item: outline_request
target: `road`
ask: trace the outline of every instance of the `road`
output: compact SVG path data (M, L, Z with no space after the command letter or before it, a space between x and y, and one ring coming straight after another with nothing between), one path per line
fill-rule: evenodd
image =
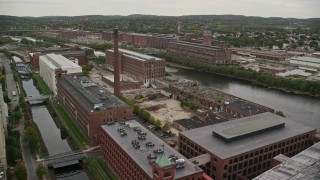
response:
M2 53L0 53L1 64L2 63L4 65L6 73L6 81L8 96L11 100L11 108L13 109L18 103L19 98L17 89L12 70L11 71L10 63L9 59ZM18 94L14 96L13 96L12 92L14 91Z
M28 179L31 180L38 179L35 172L37 165L37 163L33 158L31 151L28 145L24 139L24 124L25 122L23 117L19 122L19 129L18 127L20 134L20 141L23 159L25 163L27 169L28 175ZM17 90L16 83L14 80L13 73L11 69L9 59L2 53L0 53L0 62L5 65L4 66L6 71L6 81L8 96L11 100L11 109L14 109L19 103L19 95ZM13 96L12 91L16 91L17 95Z

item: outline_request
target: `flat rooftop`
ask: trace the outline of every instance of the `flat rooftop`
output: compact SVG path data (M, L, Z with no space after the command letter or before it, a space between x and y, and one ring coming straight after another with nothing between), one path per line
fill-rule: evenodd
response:
M66 88L70 95L74 97L87 111L94 111L103 110L107 108L115 108L127 106L127 105L120 100L106 89L97 85L96 83L92 81L88 78L84 76L77 77L73 77L68 75L64 75L61 79L58 80L64 88ZM99 106L99 109L96 110L94 107L96 107Z
M61 68L62 70L71 69L81 69L81 67L77 64L68 59L63 56L59 54L47 54L39 57L42 58L40 57L44 58L42 59L46 61L57 68Z
M315 144L309 148L290 158L283 155L279 155L275 157L275 159L279 159L282 163L276 166L262 174L253 179L258 180L268 180L272 179L291 180L298 180L302 179L307 180L313 180L320 179L320 142L316 143L318 144Z
M219 116L215 114L211 114L206 117L193 116L192 118L187 119L183 119L175 120L174 122L179 124L187 129L193 129L202 127L219 123L227 121L227 120L222 117Z
M156 149L163 149L166 156L172 155L176 155L179 159L183 158L185 161L185 168L181 169L175 171L175 179L176 179L197 173L202 172L202 169L196 166L186 158L169 146L164 142L148 130L142 126L134 120L126 121L126 123L131 124L135 127L137 127L146 133L146 140L140 141L138 140L138 136L136 131L132 128L131 128L126 125L121 125L117 122L113 125L101 125L102 129L132 158L144 171L153 179L152 170L152 166L149 162L149 160L147 157L149 154L159 156L159 154L155 154L154 151ZM132 144L133 139L139 141L141 146L139 149L135 149ZM120 136L120 133L118 131L119 128L123 128L127 134L127 136ZM154 143L154 147L146 147L145 143L150 142Z
M251 116L239 119L233 121L229 121L217 124L182 132L180 134L195 142L197 144L222 159L226 159L234 156L266 146L301 134L310 132L315 130L315 128L308 127L298 123L274 114L269 112ZM270 120L276 123L285 121L285 126L282 128L274 129L270 130L244 137L232 142L227 142L217 137L213 136L212 131L222 131L228 128L233 127L239 126L250 122L260 120L252 125L254 127L251 131L255 129L261 129L262 125L258 125L261 120L258 119L262 119L266 121ZM230 132L225 131L221 133L227 136L233 136L234 134L238 135L241 134L241 130L234 131L233 132L231 128ZM269 125L268 123L263 126Z
M285 126L285 121L282 119L270 117L266 117L262 116L263 117L258 117L255 119L251 119L247 118L246 121L238 121L230 123L218 124L212 128L213 135L217 136L218 137L227 142L230 142L235 140L253 135L272 129L280 128Z
M218 101L219 98L222 98L224 102L223 102L227 107L231 109L247 116L252 115L258 114L272 110L272 109L262 105L251 102L223 92L207 86L205 86L199 83L194 81L184 80L176 80L179 82L171 82L164 78L162 78L161 81L166 82L172 86L176 86L177 88L182 89L187 92L189 93L198 95L198 96L209 100L215 102L213 101Z
M200 48L210 50L220 50L224 48L220 48L216 46L210 46L202 44L192 43L183 41L180 41L176 42L171 42L172 44L176 44L186 46Z
M298 61L311 63L315 63L320 64L320 58L310 57L302 56L304 57L291 57L290 59L291 63L293 61Z
M135 52L124 49L119 49L119 52L123 53L124 55L135 59L141 61L164 61L163 59L148 55ZM106 50L113 53L115 51L112 49L108 50Z

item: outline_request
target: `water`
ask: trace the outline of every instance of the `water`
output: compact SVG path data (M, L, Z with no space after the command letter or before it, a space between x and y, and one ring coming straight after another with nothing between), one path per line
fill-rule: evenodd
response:
M71 149L66 140L66 139L62 138L63 136L60 129L56 125L53 120L48 110L45 106L41 105L42 106L32 106L31 111L32 109L33 120L37 125L40 131L43 140L48 151L49 155L54 155L59 153L71 151ZM70 179L74 179L85 180L89 179L87 175L79 165L72 165L68 171L63 171L63 176L61 177L57 176L57 179L61 179L65 180ZM39 92L34 85L32 78L27 80L23 80L23 86L26 92L26 96L34 96L39 95ZM55 170L56 174L61 174L59 170ZM65 167L62 169L66 169Z
M312 97L301 95L297 95L288 93L255 85L250 83L235 79L226 77L203 72L199 72L191 70L175 69L177 68L166 67L166 71L174 75L187 79L199 81L203 84L222 91L228 93L271 108L284 112L287 118L308 126L313 127L320 131L320 100Z

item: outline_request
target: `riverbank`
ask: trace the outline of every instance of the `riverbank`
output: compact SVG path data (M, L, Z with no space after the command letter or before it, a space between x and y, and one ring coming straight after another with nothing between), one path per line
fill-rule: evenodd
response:
M191 67L185 66L178 64L173 63L171 62L167 62L166 60L166 66L177 68L191 70L195 70L195 69Z
M235 76L219 73L209 71L201 70L186 66L170 62L168 64L166 61L166 65L170 67L173 67L178 69L191 70L199 72L203 72L217 75L230 78L239 80L259 86L263 87L280 91L287 93L298 95L303 95L318 98L320 99L320 95L317 95L305 92L298 91L285 88L281 88L273 86L269 86L266 84L264 84L255 80L249 80L244 78L238 77L240 76Z

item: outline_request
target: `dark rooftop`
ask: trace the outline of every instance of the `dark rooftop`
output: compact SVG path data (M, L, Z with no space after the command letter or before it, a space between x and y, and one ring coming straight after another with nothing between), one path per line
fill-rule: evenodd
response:
M61 79L58 80L64 88L66 88L70 95L77 99L80 104L88 110L86 111L93 111L102 110L108 108L115 108L120 107L127 106L115 96L109 92L104 88L100 87L94 82L92 81L88 78L84 76L77 77L73 77L68 75L64 75Z
M222 48L215 46L206 45L202 44L194 43L183 41L179 41L177 42L170 42L173 44L177 44L185 46L194 47L205 49L210 50L221 50Z
M261 105L250 102L245 100L239 99L236 100L228 102L230 103L226 106L228 106L233 109L240 113L245 115L248 116L258 114L266 111L266 107Z
M316 130L314 128L308 127L269 112L251 116L235 120L221 123L191 130L179 133L184 136L193 141L210 152L222 159L226 159L237 155L263 147L268 145L274 143L305 133ZM260 133L245 137L232 142L226 142L219 138L212 135L213 130L219 131L217 129L221 128L221 130L242 125L250 122L260 120L258 119L262 119L266 121L271 121L275 123L281 122L285 121L285 126L282 128L270 130ZM253 123L258 125L259 123Z
M164 142L148 130L142 126L134 120L129 121L125 121L127 125L121 125L117 122L113 125L101 125L102 129L129 155L144 171L153 179L152 170L152 166L149 161L147 157L149 154L154 155L158 157L161 155L153 151L159 149L163 149L166 156L174 155L178 156L179 159L183 158L185 161L185 167L182 169L177 169L175 172L175 179L179 179L179 178L198 173L202 171L199 167L196 166L186 158L169 146ZM140 141L138 139L138 135L134 128L139 128L142 132L146 133L146 140ZM127 135L125 136L121 136L117 129L123 128ZM138 141L141 147L136 149L132 144L134 140ZM145 145L148 141L154 144L154 147L148 147ZM172 160L171 163L175 163Z
M280 128L285 126L285 121L282 119L275 119L267 117L263 117L255 119L251 120L251 119L245 122L241 122L241 125L237 122L226 124L221 125L217 125L213 127L213 135L217 136L218 137L227 142L230 142L236 140L253 135L267 131L273 129Z
M75 50L71 48L42 48L38 49L34 52L42 55L45 54L49 54L51 53L60 54L64 56L86 56L86 52L83 50Z
M315 144L309 148L290 158L280 154L280 155L276 156L275 159L279 159L282 163L276 166L257 177L256 176L255 180L268 180L272 179L291 180L301 180L299 179L308 180L313 180L320 179L320 142L316 143L318 144Z
M227 121L227 120L221 117L216 115L217 114L210 114L206 117L194 116L192 118L188 119L181 119L174 121L174 122L179 124L185 128L189 130L189 129L193 129L202 127L219 123Z

